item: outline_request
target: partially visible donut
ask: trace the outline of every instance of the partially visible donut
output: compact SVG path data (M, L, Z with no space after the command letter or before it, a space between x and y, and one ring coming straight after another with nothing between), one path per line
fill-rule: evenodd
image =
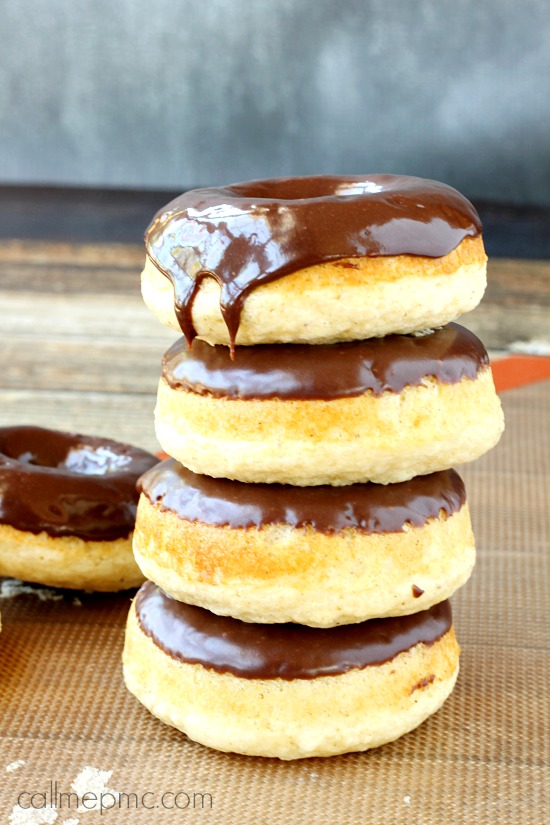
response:
M237 348L232 361L227 348L196 341L190 349L182 337L164 356L156 412L156 434L164 450L194 472L248 482L287 483L303 486L365 482L392 483L448 468L477 458L497 443L503 428L502 410L495 390L487 353L479 340L465 328L452 324L424 336L396 336L332 345L280 345Z
M156 717L186 733L191 739L219 750L284 759L331 755L375 747L395 739L413 729L439 709L452 690L457 676L459 648L455 638L449 601L409 616L374 620L325 630L294 625L251 625L175 601L149 581L140 590L128 617L123 658L126 686Z
M359 484L342 487L322 486L316 488L250 484L196 475L170 458L149 470L140 480L141 495L133 541L135 557L144 575L178 600L250 622L270 623L291 621L319 628L423 611L449 596L468 579L475 561L475 549L464 485L456 472L446 471L391 485Z
M108 439L50 430L32 426L0 427L0 576L8 576L52 586L103 591L120 590L140 585L144 578L134 560L131 546L138 496L135 481L159 460L146 451Z
M142 277L144 303L167 325L182 330L190 342L195 334L212 344L321 343L355 340L442 326L477 306L486 287L486 261L479 218L472 204L454 189L436 181L397 175L287 178L242 183L222 188L192 190L171 202L156 215L146 233L147 258Z

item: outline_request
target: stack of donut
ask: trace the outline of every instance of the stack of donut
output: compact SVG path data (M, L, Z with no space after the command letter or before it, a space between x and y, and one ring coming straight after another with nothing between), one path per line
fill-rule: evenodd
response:
M469 578L476 556L464 487L452 466L475 459L496 444L504 424L486 352L478 338L453 321L476 306L485 290L486 262L479 219L472 205L454 189L432 180L386 175L364 177L320 177L268 180L185 193L159 212L146 232L147 259L142 281L144 300L162 322L184 333L164 356L156 412L157 436L169 458L143 475L134 541L135 558L148 581L137 594L128 619L124 657L126 686L154 714L200 743L225 751L290 759L363 750L391 741L417 726L440 707L455 685L459 655L448 598Z

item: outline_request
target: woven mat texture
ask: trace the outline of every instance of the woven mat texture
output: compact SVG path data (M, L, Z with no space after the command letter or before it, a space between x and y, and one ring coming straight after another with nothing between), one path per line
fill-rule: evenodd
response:
M56 823L77 819L83 825L98 823L144 825L192 821L230 825L245 823L362 823L369 825L436 825L454 823L542 825L550 820L547 796L550 784L548 571L550 555L550 381L504 393L507 430L498 448L464 470L477 539L478 563L472 579L453 600L455 623L462 648L460 679L453 694L440 712L402 740L368 753L290 763L215 753L158 722L124 689L120 663L125 618L131 594L113 595L74 594L64 591L60 600L42 600L34 593L0 600L3 626L0 641L0 821L7 824L20 792L47 793L52 782L64 793L86 765L113 772L107 786L142 798L152 809L130 805L104 812L60 808ZM14 760L25 760L17 769L6 770ZM180 809L162 806L172 804L177 792Z

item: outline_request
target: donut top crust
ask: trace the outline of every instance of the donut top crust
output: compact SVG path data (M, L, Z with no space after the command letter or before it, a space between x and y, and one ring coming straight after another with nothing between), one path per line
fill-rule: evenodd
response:
M313 628L291 623L272 625L247 623L230 617L216 615L204 609L176 601L151 582L146 582L139 591L135 602L137 619L142 630L157 646L174 659L190 664L197 664L220 673L231 673L235 676L254 679L307 679L344 673L350 670L384 663L419 643L432 645L451 629L452 621L450 602L445 601L427 610L406 616L369 620L361 623L325 629Z
M407 386L417 386L430 377L447 384L459 383L465 377L475 379L479 371L490 363L482 342L471 332L457 324L452 323L425 336L396 335L338 344L305 345L301 344L285 344L236 347L233 361L226 346L213 346L196 339L191 349L182 336L165 354L162 363L162 376L170 387L204 395L234 399L263 399L326 400L363 395L367 390L378 396L385 392L399 393Z
M37 534L44 531L52 537L75 536L87 540L112 540L128 536L134 527L138 496L136 485L138 477L159 461L146 451L108 439L55 431L33 426L0 427L0 522L26 532Z
M366 534L402 532L407 525L422 527L432 518L437 518L443 509L449 517L462 508L466 500L465 488L460 476L453 470L415 477L409 481L388 485L368 483L336 487L326 485L313 488L273 484L249 484L195 474L171 458L146 471L139 481L138 487L151 503L165 511L171 511L187 521L232 528L260 528L269 524L285 524L297 528L310 527L317 531L330 534L350 528Z
M312 265L353 257L373 257L405 254L441 258L457 247L464 238L478 235L482 229L478 214L470 202L453 188L437 181L398 175L300 177L252 181L219 188L196 189L182 194L157 213L145 234L147 254L173 284L175 314L185 336L190 343L196 335L192 320L193 301L203 277L210 276L221 286L220 308L234 346L245 296L256 287Z

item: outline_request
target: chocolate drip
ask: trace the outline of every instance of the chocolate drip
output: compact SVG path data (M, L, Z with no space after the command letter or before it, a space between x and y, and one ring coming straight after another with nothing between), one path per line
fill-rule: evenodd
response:
M417 386L431 376L444 384L458 383L463 377L475 379L478 371L489 364L487 352L477 337L465 328L453 323L425 336L395 335L341 344L321 345L262 345L251 347L236 347L234 361L230 357L227 347L210 345L198 339L190 349L184 338L179 339L164 355L161 375L172 388L218 397L241 399L330 399L357 396L369 391L378 396L387 391L398 393L406 386Z
M268 625L246 623L236 619L218 616L202 608L184 604L173 599L151 582L146 582L139 591L136 601L137 618L142 630L156 645L173 658L186 663L197 664L216 671L250 679L307 679L344 673L350 670L384 663L419 643L432 645L451 629L452 619L450 603L445 601L429 609L408 616L379 619L327 629L312 628L296 624Z
M309 527L328 534L351 528L367 534L404 531L406 524L421 528L430 518L437 518L442 510L449 516L458 511L466 501L465 489L459 474L451 470L416 477L406 482L388 485L368 483L337 487L326 485L313 488L273 484L249 484L195 474L170 458L147 471L137 485L152 503L188 521L233 528L260 528L268 524L287 524L295 528Z
M59 432L28 425L0 428L0 522L22 531L37 534L44 531L51 536L74 536L89 540L112 540L128 536L134 527L138 495L136 484L138 477L159 461L156 457L145 451L107 439Z
M478 235L483 227L472 204L453 188L439 182L413 177L389 175L362 176L326 176L278 179L242 183L222 188L199 189L184 193L157 213L145 235L148 256L173 284L175 313L186 340L191 343L196 333L192 320L193 301L203 277L213 277L221 287L220 307L233 347L239 325L243 303L249 292L261 285L315 264L355 257L373 257L404 254L440 258L457 247L464 238Z

